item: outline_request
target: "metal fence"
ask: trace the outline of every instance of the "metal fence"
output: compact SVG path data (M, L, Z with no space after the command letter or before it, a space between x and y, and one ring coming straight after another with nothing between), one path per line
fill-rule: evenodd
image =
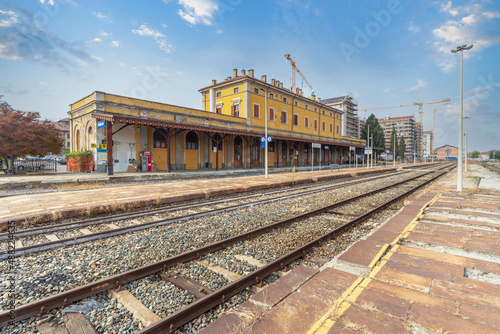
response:
M31 172L56 171L57 171L57 161L54 159L19 159L14 162L14 169L16 173Z

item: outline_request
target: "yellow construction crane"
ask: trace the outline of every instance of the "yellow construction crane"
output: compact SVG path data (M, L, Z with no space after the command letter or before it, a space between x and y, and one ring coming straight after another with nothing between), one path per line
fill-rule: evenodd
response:
M365 119L367 110L387 109L392 108L402 107L417 106L419 107L418 113L417 132L417 148L418 156L421 157L422 155L422 140L423 118L423 106L430 104L439 104L444 103L442 104L450 103L450 99L448 98L441 101L422 102L419 96L419 103L405 104L395 105L382 107L364 108L358 109L365 112Z
M311 95L314 95L314 90L311 84L310 84L302 73L297 66L295 62L295 57L292 59L289 53L288 53L283 56L290 61L292 69L292 76L291 81L292 79L291 87L291 91L295 93L296 87L296 82L295 78L296 76L295 72L298 72L302 78L308 85L311 90Z
M436 154L436 112L439 111L450 110L449 108L439 109L434 108L436 109L432 110L424 111L421 113L424 114L429 112L433 112L433 133L432 131L433 137L433 154Z

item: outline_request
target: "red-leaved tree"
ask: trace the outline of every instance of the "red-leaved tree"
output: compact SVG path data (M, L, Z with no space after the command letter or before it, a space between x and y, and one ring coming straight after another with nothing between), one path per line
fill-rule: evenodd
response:
M26 155L43 156L50 152L60 152L63 146L63 139L53 124L46 120L40 120L40 115L36 112L26 112L15 110L7 103L1 99L0 95L0 155L4 161L9 161L8 169L12 170L13 166L13 162L16 158L21 157Z

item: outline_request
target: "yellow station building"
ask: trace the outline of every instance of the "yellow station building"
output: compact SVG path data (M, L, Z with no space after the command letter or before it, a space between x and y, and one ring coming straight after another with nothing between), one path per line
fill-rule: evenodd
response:
M253 70L244 71L239 75L235 68L232 76L219 83L214 79L210 85L199 90L202 96L202 110L120 96L97 91L70 105L71 150L94 149L96 171L125 172L130 166L147 165L144 156L150 155L151 170L172 170L230 168L250 168L264 165L264 150L261 146L261 138L265 134L266 100L267 95L267 117L268 135L273 139L268 145L268 163L269 167L290 166L305 166L319 163L320 155L322 164L346 162L349 147L356 147L359 154L364 146L364 140L342 137L342 111L326 105L314 96L305 97L299 88L295 92L283 87L283 83L274 79L268 82L266 76L256 79ZM312 143L322 147L312 149Z

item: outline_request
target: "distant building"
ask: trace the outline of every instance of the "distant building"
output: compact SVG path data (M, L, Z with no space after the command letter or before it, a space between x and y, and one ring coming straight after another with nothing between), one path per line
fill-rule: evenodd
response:
M480 155L479 160L482 161L488 161L489 159L489 153L491 152L481 152Z
M437 155L438 160L456 160L458 155L458 148L454 146L450 145L444 145L436 149Z
M427 157L430 157L433 153L434 148L433 147L433 135L432 131L424 131L422 135L423 135L422 139L423 145L423 155Z
M415 145L417 141L417 125L415 121L413 116L404 116L400 117L386 117L382 119L377 119L382 128L384 129L385 135L384 134L386 148L389 148L391 144L390 142L391 140L392 129L395 128L399 144L400 137L403 136L405 140L406 151L405 152L405 157L412 157L414 152L416 152L416 148Z
M361 132L364 126L364 122L359 119L357 112L357 102L354 98L347 94L346 96L324 99L320 101L327 105L338 109L343 111L342 120L342 137L361 138Z
M65 118L53 123L63 139L64 139L64 143L61 154L62 153L66 150L70 150L71 143L70 138L70 121L69 117Z

